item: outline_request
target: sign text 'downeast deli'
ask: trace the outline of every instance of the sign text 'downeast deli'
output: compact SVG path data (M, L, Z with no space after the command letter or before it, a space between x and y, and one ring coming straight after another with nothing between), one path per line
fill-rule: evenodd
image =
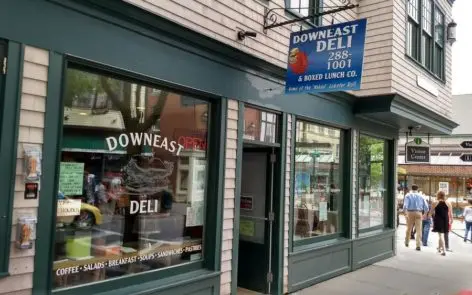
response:
M364 49L366 25L367 23L366 18L354 21L297 32L291 34L288 61L286 84L286 93L318 92L322 92L356 90L360 89L361 83Z

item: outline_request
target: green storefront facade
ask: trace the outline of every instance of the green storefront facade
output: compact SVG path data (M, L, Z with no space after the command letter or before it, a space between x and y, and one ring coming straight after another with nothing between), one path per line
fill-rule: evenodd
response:
M20 275L33 280L23 287L35 294L224 294L222 287L223 273L229 273L230 293L237 294L238 286L274 294L293 292L395 255L395 235L396 141L401 125L421 124L433 132L448 133L456 125L399 96L391 95L362 98L345 93L285 95L283 90L285 70L122 1L24 0L6 0L0 4L0 38L4 56L8 58L6 74L2 78L0 102L0 159L3 167L0 192L3 197L0 201L0 282L6 284L16 276L8 267L18 256L12 255L11 241L16 241L11 229L16 227L18 190L15 180L22 110L28 107L22 96L23 77L28 77L24 65L29 47L39 48L48 55L43 132L40 188L37 204L36 238L34 242L34 264L29 272ZM89 126L86 132L68 131L71 115L64 116L67 92L71 87L70 69L117 81L133 81L134 85L155 89L133 101L142 108L159 107L152 99L167 90L169 105L176 96L182 101L173 114L160 117L173 130L168 132L162 122L155 132L182 146L182 154L195 155L196 164L204 149L206 153L202 183L203 216L195 214L194 226L189 226L190 201L184 201L186 243L198 236L199 242L183 248L164 248L176 251L166 263L131 265L123 276L121 264L134 264L134 259L146 259L130 254L124 261L114 257L113 276L110 264L98 266L93 263L111 263L105 257L86 265L74 260L60 261L57 257L57 194L60 184L62 162L79 156L73 153L92 153L104 163L118 159L102 154L107 147L117 155L126 153L127 145L113 149L111 137L116 137L117 147L122 134L127 134L127 143L137 131L129 127ZM252 215L257 207L256 185L247 179L248 171L258 168L243 160L251 158L263 161L267 172L264 204L260 216ZM262 115L256 125L271 126L273 132L264 131L264 137L251 137L247 124L251 111ZM97 267L107 269L95 277L61 279L62 288L57 282L57 276ZM177 111L190 106L199 122L187 127L178 128ZM237 269L251 269L251 264L264 266L255 275L262 285L252 285ZM176 180L171 180L174 203L179 192L184 190ZM258 224L262 224L262 241L257 241ZM371 192L374 180L382 185L375 193ZM108 168L101 167L94 174L106 174ZM142 154L153 154L152 147L141 150ZM310 199L318 193L322 194L314 204ZM159 204L165 211L164 198L160 195ZM233 237L229 246L225 241L225 235ZM173 255L184 257L176 264ZM225 253L231 253L231 257L223 263ZM234 194L234 201L228 201L227 194ZM381 157L372 155L375 146ZM317 132L324 133L322 137L311 137ZM101 129L107 130L100 142ZM93 165L91 156L85 165ZM143 118L154 117L143 112ZM154 241L150 233L145 239ZM192 97L184 103L183 96ZM164 154L172 149L166 145ZM227 180L234 180L234 188ZM163 255L161 251L149 255ZM232 217L226 218L228 209Z

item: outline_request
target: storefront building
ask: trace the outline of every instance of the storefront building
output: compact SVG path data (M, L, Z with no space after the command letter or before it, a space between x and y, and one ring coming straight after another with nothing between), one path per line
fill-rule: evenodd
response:
M466 94L462 95L454 95L452 100L453 120L460 125L453 130L452 134L448 136L419 136L423 141L429 142L431 158L430 156L430 163L405 163L405 150L406 136L399 137L398 174L398 194L397 199L401 202L404 196L404 192L411 188L411 184L417 184L421 192L431 200L435 200L436 193L440 190L444 191L452 205L456 216L461 215L464 207L468 204L467 199L472 197L472 162L467 161L464 157L465 154L470 154L471 152L468 142L472 140L472 129L469 123L469 110L472 106L471 100L472 94Z
M379 49L393 26L394 10L407 11L391 3L383 20L376 18L377 5L359 6L353 11L340 14L344 19L368 18L363 87L357 92L287 95L283 91L286 70L283 65L287 27L261 36L280 43L248 42L241 46L190 22L198 16L191 8L165 9L146 1L7 0L0 5L0 58L5 61L0 86L0 162L4 168L0 183L0 266L0 294L236 294L242 288L269 294L287 294L395 255L396 146L399 129L420 124L425 132L448 133L457 125L436 110L423 107L421 100L447 101L450 88L433 99L419 89L415 94L396 82L395 72L408 65L409 60L395 66L378 67L381 54L392 63L396 48ZM255 0L252 22L261 17L265 5L284 5L283 0L264 5ZM442 0L441 5L443 27L449 19L451 3ZM442 44L445 56L450 57L450 46L442 39ZM445 85L451 83L446 70ZM379 24L391 21L390 28Z

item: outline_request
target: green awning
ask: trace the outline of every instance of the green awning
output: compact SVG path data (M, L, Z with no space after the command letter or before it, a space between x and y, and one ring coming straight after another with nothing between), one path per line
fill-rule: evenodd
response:
M77 152L102 153L111 154L126 154L126 150L119 145L115 150L111 151L108 149L105 138L112 135L116 137L116 134L89 134L85 129L83 133L76 132L64 134L62 140L62 151ZM143 150L144 153L152 153L152 148L146 145Z

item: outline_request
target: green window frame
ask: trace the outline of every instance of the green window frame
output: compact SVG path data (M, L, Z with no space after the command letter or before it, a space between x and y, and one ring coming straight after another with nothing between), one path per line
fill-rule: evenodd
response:
M0 178L0 210L0 278L4 277L9 275L9 261L11 242L12 218L16 170L16 165L18 138L18 124L20 104L20 95L22 70L24 49L20 44L13 42L8 42L4 40L0 40L0 134L0 164L2 162L4 177Z
M213 276L221 269L221 247L224 169L226 128L227 100L215 95L162 81L135 73L70 56L50 52L50 68L49 72L45 126L50 126L45 129L44 152L51 156L43 158L43 167L42 196L39 207L38 218L42 221L38 226L38 234L43 238L37 242L35 261L35 269L33 281L33 294L43 294L52 291L52 279L53 251L55 240L54 226L56 217L56 211L55 200L58 188L59 164L62 140L64 88L67 68L71 66L97 73L105 73L112 77L137 81L179 93L185 93L208 101L210 105L208 112L208 172L206 198L205 229L203 233L203 241L204 245L203 259L185 264L163 269L159 269L131 275L114 280L106 280L91 284L82 285L75 287L54 290L53 294L75 294L107 292L113 290L114 294L128 294L131 288L137 292L143 288L149 289L157 287L155 282L162 280L162 284L171 286L176 281L170 277L179 276L175 279L191 281Z
M351 222L352 204L351 200L352 176L349 172L351 168L352 144L351 146L352 130L343 129L339 127L327 125L323 123L316 122L307 118L294 116L292 120L291 157L290 209L289 220L289 251L292 252L302 251L307 248L311 248L328 243L350 239L351 233ZM320 236L310 237L298 240L294 240L295 230L294 232L295 208L295 170L297 121L313 124L312 128L317 126L337 128L340 132L339 153L339 175L343 176L340 183L341 194L340 195L340 205L338 201L338 224L339 230L335 233ZM323 129L314 128L313 131L318 131ZM344 177L347 172L350 176Z
M445 33L446 29L444 12L434 0L406 0L406 55L420 65L428 72L436 78L444 82L445 78Z
M320 13L323 9L323 0L285 0L286 10L287 11L296 17L304 17L308 16L312 14ZM322 17L314 17L305 21L310 25L319 26L322 24Z
M394 214L395 200L395 159L396 142L392 139L361 131L359 134L359 139L357 143L357 154L359 158L361 155L361 137L368 137L377 140L381 140L384 142L383 147L383 158L382 162L383 166L383 181L385 192L383 196L382 207L383 205L383 215L381 224L360 228L360 204L359 200L361 191L360 186L361 181L360 176L360 158L356 159L358 163L356 176L357 180L356 198L357 220L356 219L357 236L374 231L395 228L394 223L395 218Z

